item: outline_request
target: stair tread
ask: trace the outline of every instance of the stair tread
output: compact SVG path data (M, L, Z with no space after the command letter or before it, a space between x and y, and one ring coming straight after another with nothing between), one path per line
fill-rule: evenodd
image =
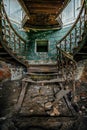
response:
M58 73L46 73L48 74L44 73L46 74L42 73L25 73L28 75L36 75L41 76L45 76L49 75L47 76L52 75L58 75Z
M55 65L49 65L51 64L47 65L42 65L38 64L40 65L33 65L29 66L28 71L30 73L34 73L39 72L37 73L44 72L55 72L56 74L57 70L57 66Z
M60 78L59 80L59 78L48 80L35 81L29 78L25 78L21 81L25 82L36 83L41 83L39 84L44 83L51 83L64 82L65 80Z

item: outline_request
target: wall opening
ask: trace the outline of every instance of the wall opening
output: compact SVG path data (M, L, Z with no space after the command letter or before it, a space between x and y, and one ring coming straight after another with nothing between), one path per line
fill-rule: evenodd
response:
M36 40L36 52L48 52L48 40Z

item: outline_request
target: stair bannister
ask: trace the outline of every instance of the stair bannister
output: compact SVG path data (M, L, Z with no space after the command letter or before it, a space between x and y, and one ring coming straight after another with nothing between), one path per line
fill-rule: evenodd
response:
M62 74L62 78L63 78L65 82L65 86L68 86L69 88L69 83L71 87L72 86L71 88L73 92L73 96L72 94L73 98L73 102L75 98L75 72L77 65L76 61L74 60L72 55L67 52L66 52L60 48L56 48L58 49L58 54L59 52L58 57L58 61L57 59L58 63L58 73L61 73Z
M83 0L81 9L79 14L76 20L69 31L68 32L57 44L57 58L58 72L62 74L62 78L64 78L65 82L68 86L69 88L69 84L72 83L73 93L73 101L75 101L75 72L77 65L77 64L73 57L74 57L74 56L78 51L79 46L83 46L81 45L80 45L83 38L83 37L85 30L85 21L86 11L85 4L86 6L85 1L86 0Z
M2 45L11 56L19 62L25 66L29 65L28 64L26 60L26 40L23 39L16 31L13 27L13 26L10 21L5 10L4 4L3 0L1 2L1 9L0 7L1 13L1 43Z
M62 49L65 50L66 47L67 50L65 51L70 51L68 52L73 53L73 49L78 47L79 46L78 43L81 39L82 41L82 36L84 32L85 28L85 15L86 11L85 6L85 0L83 0L82 7L78 16L75 22L71 28L65 36L59 41L57 45L58 47L62 46ZM65 48L64 47L65 45Z

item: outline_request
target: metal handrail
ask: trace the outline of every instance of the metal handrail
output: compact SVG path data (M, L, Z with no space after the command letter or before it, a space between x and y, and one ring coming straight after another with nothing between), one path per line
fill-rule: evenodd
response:
M2 7L3 11L5 14L7 20L11 28L17 36L18 37L24 42L26 43L26 40L21 37L16 31L13 27L8 17L4 6L4 2L2 0Z
M78 16L76 20L71 28L63 38L59 41L58 42L56 48L57 46L57 60L58 72L60 72L61 70L62 76L64 79L67 85L68 83L69 85L70 79L72 80L73 92L73 102L75 99L75 71L77 67L77 62L74 60L73 55L73 50L74 48L80 46L76 44L81 41L80 40L82 40L83 36L83 34L84 34L82 30L83 26L85 27L85 12L86 14L85 7L85 0L82 1L82 6ZM73 40L72 37L74 34L74 38ZM84 21L82 24L82 20L84 19ZM79 36L79 41L78 42L78 38ZM78 30L78 26L79 28L79 30ZM80 32L78 34L78 31ZM72 32L75 31L74 33ZM74 39L74 43L73 42ZM79 26L78 25L79 23Z
M60 43L70 34L77 23L82 13L84 7L85 1L86 0L83 0L82 7L78 16L76 20L73 25L64 37L60 40L58 42L57 47L59 44Z
M28 65L28 63L25 57L28 55L26 55L27 51L27 46L26 42L27 44L26 40L23 39L16 31L10 21L7 15L4 5L3 0L0 2L1 19L1 43L4 48L8 53L9 54L20 63L23 65L27 67Z

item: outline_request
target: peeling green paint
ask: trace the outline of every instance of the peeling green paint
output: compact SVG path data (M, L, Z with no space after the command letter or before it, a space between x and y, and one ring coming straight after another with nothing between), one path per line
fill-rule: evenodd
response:
M41 31L36 31L38 32L31 31L28 33L29 43L28 42L29 45L27 57L28 60L50 60L50 59L55 61L56 59L56 45L61 38L65 35L70 28L71 27L66 27L68 28L64 28L60 30L55 30ZM35 41L39 39L41 39L42 41L42 39L50 41L49 42L48 53L46 54L43 53L41 56L40 53L36 53L35 48Z
M30 30L30 32L26 32L19 29L17 25L13 24L14 29L16 29L16 30L27 42L27 49L26 53L22 50L21 49L21 54L26 57L26 59L31 61L35 61L37 62L39 60L48 61L53 60L51 61L56 61L56 55L57 57L56 53L57 55L56 49L56 45L61 38L67 33L70 28L71 27L64 28L60 30L54 30L38 31L34 31ZM37 53L35 49L35 41L39 39L40 40L41 38L41 40L45 39L43 40L48 40L49 44L48 51L47 53Z

